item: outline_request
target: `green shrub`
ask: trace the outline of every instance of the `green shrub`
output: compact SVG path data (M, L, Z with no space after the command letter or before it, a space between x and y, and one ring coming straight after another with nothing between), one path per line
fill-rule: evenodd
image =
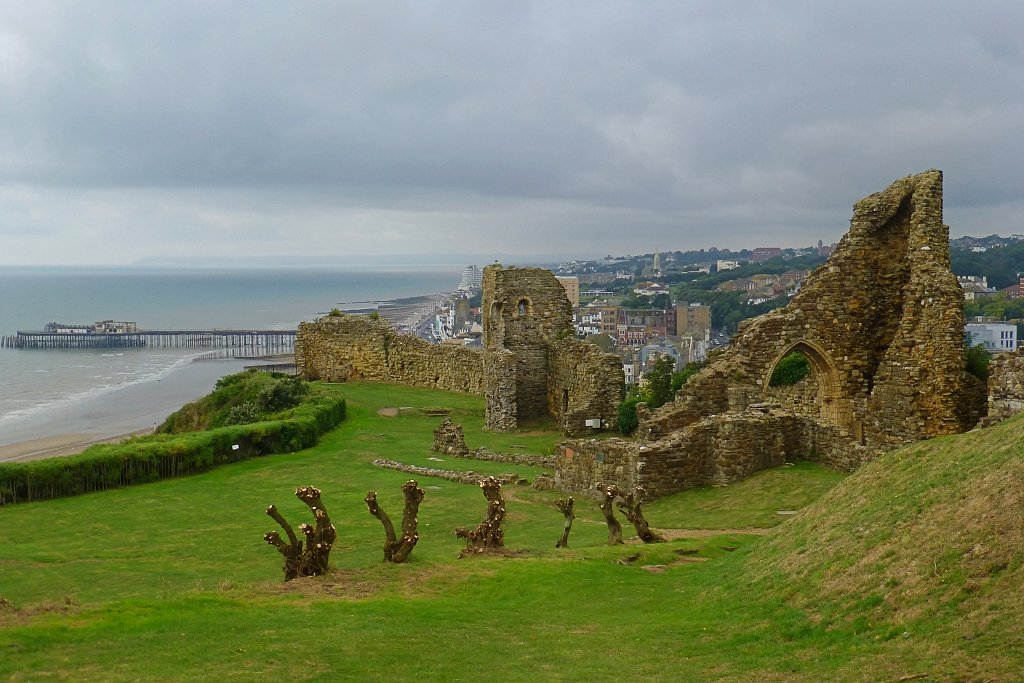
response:
M235 424L244 424L287 416L279 414L300 404L309 393L309 383L300 378L280 373L240 372L220 379L212 393L196 401L186 405L166 419L157 429L158 433L180 433L205 430Z
M810 362L805 354L798 351L793 351L782 358L776 366L770 378L769 383L770 386L786 386L795 384L805 378L810 373Z
M643 402L650 405L650 396L648 391L638 386L633 386L628 389L624 399L619 403L617 414L617 425L620 432L624 435L630 435L635 431L639 424L637 414L637 404Z
M248 424L258 422L261 416L261 411L259 406L252 402L246 402L234 406L230 408L225 419L225 425L233 425Z
M629 435L633 433L639 425L638 420L636 406L640 402L640 398L636 396L632 396L622 401L618 406L617 423L619 431L624 435Z
M267 413L274 413L291 408L299 404L309 390L309 384L300 378L276 373L272 375L273 383L263 388L260 392L259 409Z

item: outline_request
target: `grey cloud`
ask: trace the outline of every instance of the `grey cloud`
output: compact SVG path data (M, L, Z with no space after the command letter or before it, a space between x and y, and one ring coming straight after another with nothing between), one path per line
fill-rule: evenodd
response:
M308 234L325 249L387 251L380 234L426 249L448 240L489 246L502 236L536 251L564 251L582 243L599 252L729 245L808 243L842 234L852 201L901 175L936 166L947 172L947 205L963 231L1017 230L1015 225L986 226L994 218L1018 225L1024 140L1019 124L1024 107L1024 7L1015 2L944 3L924 2L522 2L164 2L5 2L0 17L0 187L28 186L48 205L29 222L0 217L0 236L19 224L74 240L85 233L81 219L52 224L65 216L103 216L102 235L135 230L146 238L122 247L125 256L199 249L190 236L204 232L206 249L228 244L246 224L252 238L244 249L295 248L281 226L309 220ZM0 196L0 208L32 213L30 200ZM103 195L107 209L80 211L89 192Z

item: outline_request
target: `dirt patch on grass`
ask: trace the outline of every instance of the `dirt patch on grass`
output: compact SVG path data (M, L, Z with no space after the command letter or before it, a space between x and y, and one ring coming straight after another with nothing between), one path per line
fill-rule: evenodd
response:
M410 598L432 596L445 592L447 588L480 578L493 575L493 571L465 565L466 569L457 569L450 565L415 566L411 564L383 565L375 568L356 570L335 569L326 575L318 577L305 577L286 582L265 584L261 592L272 595L297 595L310 598L332 598L355 601L372 599L388 593Z
M398 417L400 410L398 407L383 407L377 410L377 415L384 417Z
M667 540L692 539L696 538L703 539L719 536L738 535L755 535L762 536L767 534L773 530L768 528L748 527L742 528L708 529L657 529Z
M18 607L5 598L0 597L0 627L24 625L35 618L49 614L69 614L80 609L77 599L67 595L61 602L52 602L48 601L23 608Z

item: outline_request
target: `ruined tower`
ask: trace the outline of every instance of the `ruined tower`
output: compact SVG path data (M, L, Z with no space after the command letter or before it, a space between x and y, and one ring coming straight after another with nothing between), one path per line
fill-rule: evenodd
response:
M563 287L549 270L537 268L504 268L496 263L484 269L482 288L484 344L491 366L499 365L503 370L489 373L495 391L514 395L514 406L507 400L501 402L500 416L489 408L487 422L491 429L509 429L509 411L514 409L514 422L549 415L548 394L548 373L550 345L555 341L573 336L572 309ZM511 353L511 358L500 359L502 352Z

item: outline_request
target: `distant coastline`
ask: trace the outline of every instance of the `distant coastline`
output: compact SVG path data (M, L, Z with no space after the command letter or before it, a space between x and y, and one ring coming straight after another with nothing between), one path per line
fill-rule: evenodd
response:
M46 418L46 428L41 424L24 428L19 432L22 437L12 441L8 432L0 436L0 463L25 462L38 459L78 454L94 444L114 442L149 433L170 414L186 403L207 394L220 377L264 364L274 367L285 366L294 362L294 354L278 353L254 358L229 359L210 356L197 356L182 369L167 376L115 389L103 395L85 398L70 405L60 407ZM376 312L395 327L433 313L436 302L447 294L428 294L384 300L339 302L348 312L365 314ZM63 425L60 430L52 429L55 424ZM137 406L152 406L141 410Z

